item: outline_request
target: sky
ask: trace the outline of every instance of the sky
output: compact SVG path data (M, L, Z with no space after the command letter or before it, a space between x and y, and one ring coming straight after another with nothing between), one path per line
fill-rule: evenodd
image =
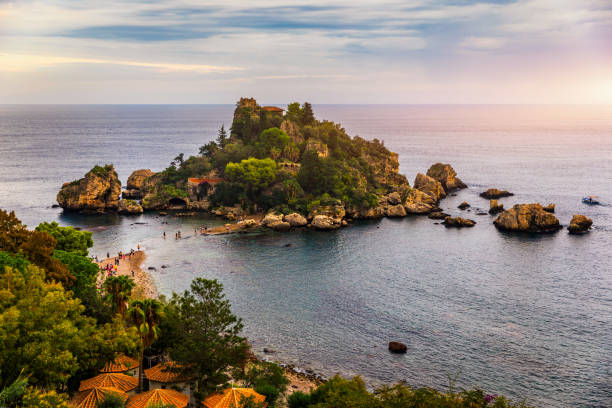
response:
M545 104L612 104L612 0L438 0L313 0L309 1L275 0L198 1L192 0L41 0L0 0L0 103L234 103L240 96L252 96L268 104L291 102L377 104L382 103L415 104L510 103Z

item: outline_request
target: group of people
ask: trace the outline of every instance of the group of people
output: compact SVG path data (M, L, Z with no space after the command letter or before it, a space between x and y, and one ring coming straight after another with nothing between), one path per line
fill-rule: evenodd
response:
M105 266L100 269L106 273L107 278L113 276L117 276L118 272L119 266L121 262L131 258L135 253L134 249L130 249L130 253L123 253L123 251L119 251L117 255L111 263L107 263ZM131 276L133 277L135 276L135 272L131 269ZM109 251L107 252L107 259L111 259ZM137 250L140 250L140 244L137 245ZM98 258L96 255L95 258L96 262L98 262Z

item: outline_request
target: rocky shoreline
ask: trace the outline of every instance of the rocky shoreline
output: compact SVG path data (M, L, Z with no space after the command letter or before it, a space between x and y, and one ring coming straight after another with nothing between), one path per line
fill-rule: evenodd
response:
M450 164L436 163L430 167L426 173L417 173L412 188L406 184L385 195L377 196L375 206L364 208L355 208L347 206L338 200L313 204L307 214L272 210L265 214L247 212L239 205L212 208L206 199L192 200L193 197L172 197L163 202L156 201L152 206L147 187L157 174L146 168L134 171L128 179L127 189L121 192L121 183L112 165L96 166L81 179L63 185L57 196L58 203L64 210L86 214L116 212L120 214L141 214L146 211L159 211L159 215L166 215L168 210L177 210L181 216L194 215L198 212L207 212L236 222L201 232L207 235L213 235L243 232L263 227L282 232L304 227L324 231L329 231L348 226L353 221L362 219L399 218L415 215L426 215L432 219L441 220L446 227L462 228L476 226L476 221L461 217L452 217L439 209L440 201L456 190L467 188ZM515 195L509 191L492 188L480 193L481 197L490 200L488 213L492 215L499 214L493 223L499 231L533 233L550 233L558 231L562 226L554 214L555 205L551 203L545 207L538 203L526 204L517 204L507 210L497 199ZM568 228L571 234L583 234L589 231L593 221L579 214L575 214ZM462 211L470 207L470 203L464 202L457 207Z

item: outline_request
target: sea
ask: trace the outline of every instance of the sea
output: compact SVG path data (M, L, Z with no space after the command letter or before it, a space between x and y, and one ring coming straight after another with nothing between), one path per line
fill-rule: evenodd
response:
M89 254L100 256L141 246L148 253L144 266L151 273L159 292L166 296L186 290L196 276L221 281L234 312L244 320L244 332L259 356L325 375L362 376L370 387L401 380L412 386L429 386L441 390L477 387L540 407L612 407L612 106L438 105L314 105L316 117L341 123L349 134L383 141L389 149L399 154L400 170L410 180L436 162L450 163L468 187L440 202L444 212L478 221L474 229L449 229L426 217L365 221L331 232L303 230L286 233L269 232L219 236L197 236L198 227L221 225L227 221L208 216L162 217L155 213L136 216L66 214L53 206L62 183L82 177L93 165L113 163L123 184L134 169L163 170L178 153L196 154L200 146L215 138L220 125L231 126L234 105L0 105L0 209L13 210L29 228L47 220L92 231L95 243ZM550 235L520 235L497 232L491 215L476 215L489 205L478 193L492 187L510 190L515 196L500 199L506 208L518 203L556 203L555 214L566 227L573 214L584 214L593 220L592 232L582 236L568 235L566 228ZM401 341L409 347L405 355L388 353L388 341ZM602 205L583 205L582 196L597 195ZM456 207L465 200L472 206L463 212ZM173 239L180 229L183 239Z

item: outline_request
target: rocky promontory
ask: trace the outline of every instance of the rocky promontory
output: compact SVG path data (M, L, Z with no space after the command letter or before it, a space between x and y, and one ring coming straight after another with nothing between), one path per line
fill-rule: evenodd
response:
M57 202L64 210L85 213L100 213L117 211L119 204L119 198L121 194L121 184L112 164L103 166L96 166L91 170L85 174L84 178L64 184L57 195Z
M123 198L132 199L139 199L143 198L145 193L143 188L147 179L155 174L149 169L139 169L141 170L136 170L128 177L127 181L126 190L122 193Z
M499 230L517 232L548 233L557 231L562 228L558 220L555 215L544 210L542 206L538 203L532 204L518 204L500 214L494 222L494 224Z

